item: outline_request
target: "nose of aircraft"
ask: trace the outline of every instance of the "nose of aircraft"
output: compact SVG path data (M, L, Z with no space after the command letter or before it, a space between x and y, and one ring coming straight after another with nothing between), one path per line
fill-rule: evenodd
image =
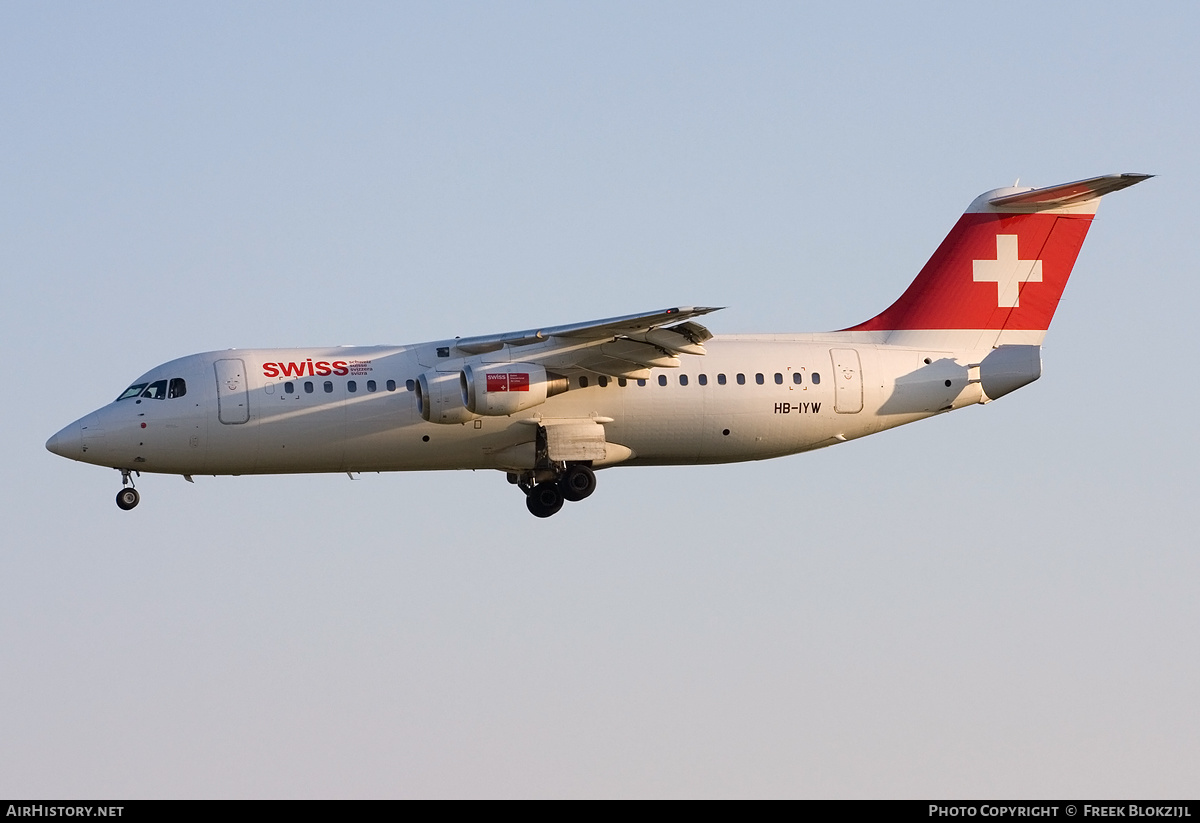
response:
M80 423L76 421L53 435L46 443L47 450L62 457L79 460L82 456L82 440Z

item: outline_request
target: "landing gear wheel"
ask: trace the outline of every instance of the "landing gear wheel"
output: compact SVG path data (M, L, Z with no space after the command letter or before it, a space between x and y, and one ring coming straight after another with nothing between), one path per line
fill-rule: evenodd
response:
M595 491L596 485L596 478L592 468L582 464L574 464L567 467L559 483L564 498L569 501L579 501L585 499Z
M116 494L116 503L119 508L126 511L131 510L137 506L140 501L140 494L135 488L124 488Z
M544 482L534 487L529 493L526 499L528 511L535 516L541 518L549 517L556 513L562 508L564 500L563 494L558 485L552 482Z

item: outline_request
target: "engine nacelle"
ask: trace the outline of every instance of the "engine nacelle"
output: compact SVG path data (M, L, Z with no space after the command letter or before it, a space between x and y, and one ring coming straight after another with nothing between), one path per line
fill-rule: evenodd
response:
M416 393L418 409L422 417L427 421L444 424L462 423L478 418L463 405L460 372L446 372L428 371L420 375L416 381Z
M568 387L568 378L546 372L544 367L538 365L517 363L484 365L466 365L461 372L461 402L466 409L475 414L491 416L509 415L542 404L549 397L565 392Z

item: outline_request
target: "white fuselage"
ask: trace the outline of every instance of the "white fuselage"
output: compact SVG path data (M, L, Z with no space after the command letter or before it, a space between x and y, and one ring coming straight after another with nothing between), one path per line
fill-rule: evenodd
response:
M705 357L686 358L680 368L653 368L647 380L621 379L580 372L568 373L569 389L530 409L505 416L477 416L463 422L435 423L421 419L413 387L421 372L458 373L466 358L437 357L456 343L452 340L410 346L231 350L194 355L163 364L139 378L137 384L183 379L187 393L162 399L135 397L115 401L63 429L52 440L52 450L85 462L131 470L182 475L476 469L520 470L532 466L536 422L544 420L593 420L603 425L606 455L593 466L718 463L764 459L816 449L987 400L977 365L992 351L932 350L883 344L864 332L712 337ZM1017 386L1037 378L1036 346L1017 346L1027 350ZM997 396L1016 387L1012 382L987 393Z

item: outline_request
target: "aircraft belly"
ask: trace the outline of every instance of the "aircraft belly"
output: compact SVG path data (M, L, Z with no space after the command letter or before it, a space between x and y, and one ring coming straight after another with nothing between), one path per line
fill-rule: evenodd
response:
M508 416L456 424L433 424L422 421L404 426L355 438L348 450L356 455L353 459L347 458L346 471L391 471L505 468L493 455L525 442L532 443L536 432L535 426L520 424Z
M231 474L254 473L259 465L258 456L258 446L262 421L254 417L246 423L234 426L219 423L214 408L208 418L209 428L209 442L205 473L220 474Z
M700 455L700 442L706 430L705 421L702 416L693 414L678 414L658 419L641 417L631 414L624 419L616 421L606 427L608 439L631 448L639 460L684 463L698 462Z
M342 471L345 446L345 411L341 402L333 402L317 405L308 405L299 400L299 396L282 395L255 413L250 423L240 427L224 426L221 434L226 438L234 440L257 433L256 458L250 471L261 473L296 471ZM236 431L244 427L246 432Z

